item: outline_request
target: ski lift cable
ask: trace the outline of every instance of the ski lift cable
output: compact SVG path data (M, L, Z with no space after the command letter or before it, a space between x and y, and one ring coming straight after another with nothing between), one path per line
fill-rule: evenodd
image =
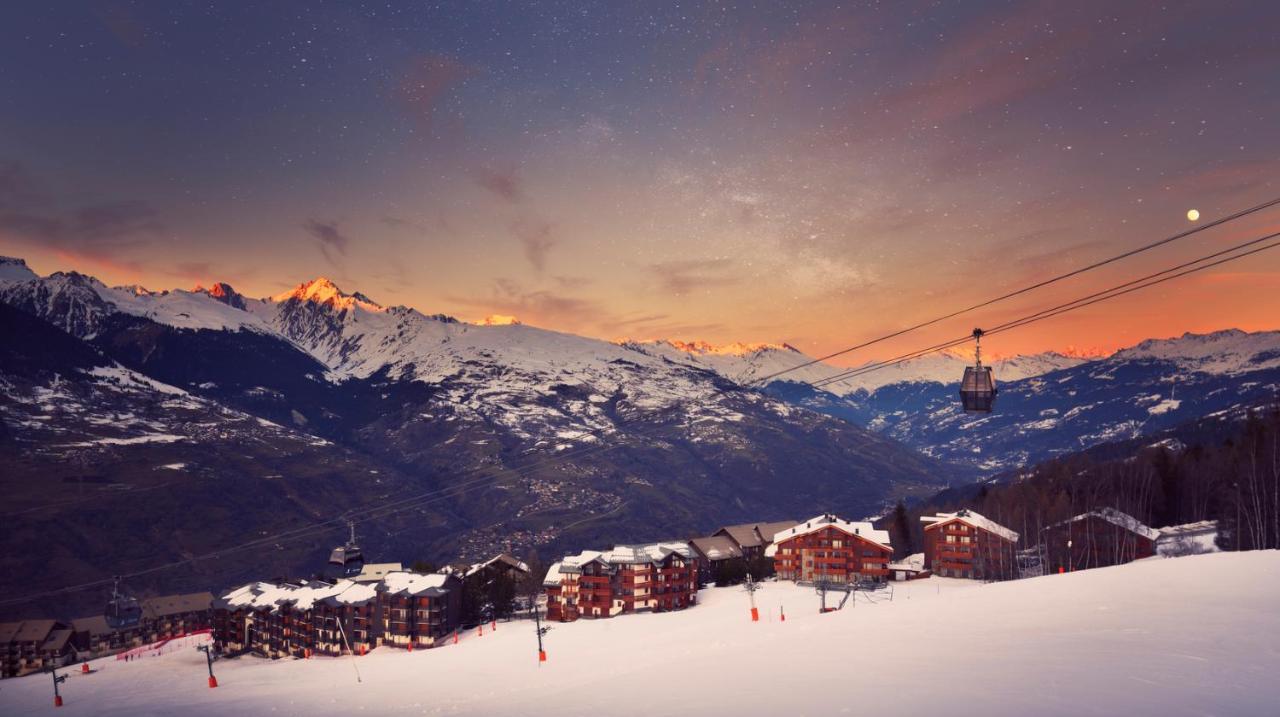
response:
M134 578L183 566L264 545L313 537L357 517L383 517L455 497L475 488L521 477L526 473L547 464L555 464L585 454L610 450L615 447L601 443L555 454L528 465L512 469L512 475L484 475L468 481L396 501L378 503L359 509L348 510L338 517L255 539L230 547L136 571L119 573L123 578ZM998 302L1114 262L1256 212L1280 203L1278 198L1184 232L967 308L872 341L736 385L731 389L720 388L703 397L689 398L658 411L674 413L682 404L703 400L748 387L818 362ZM1280 246L1278 242L1135 286L1139 282L1231 252L1280 235L1276 233L1232 247L1134 281L1003 324L985 332L990 335L1017 328L1177 278L1233 261ZM965 336L887 360L814 381L800 382L817 387L899 364L911 359L965 343L972 337ZM102 579L0 600L0 605L19 604L42 598L67 594L111 584L114 579ZM617 430L614 425L582 432L584 436ZM638 433L668 427L664 424L647 424Z
M890 333L801 363L789 368L760 377L757 381L766 381L802 368L820 363L944 321L1033 291L1163 246L1207 230L1256 213L1280 204L1280 196L1170 236L1098 261L1093 263L1007 293Z

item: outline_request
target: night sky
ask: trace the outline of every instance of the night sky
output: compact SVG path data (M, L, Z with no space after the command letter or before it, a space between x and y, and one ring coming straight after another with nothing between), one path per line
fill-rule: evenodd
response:
M167 289L224 280L251 297L272 294L320 274L380 301L473 319L500 312L545 327L597 336L789 342L812 354L843 346L1190 227L1185 212L1196 207L1205 221L1280 194L1280 2L598 3L539 3L15 2L0 10L0 253L25 257L39 273L75 268L113 282ZM1280 251L1000 337L988 347L997 354L1075 347L1113 348L1144 338L1223 328L1280 329ZM1278 210L1107 271L852 357L849 364L919 346L1280 228Z

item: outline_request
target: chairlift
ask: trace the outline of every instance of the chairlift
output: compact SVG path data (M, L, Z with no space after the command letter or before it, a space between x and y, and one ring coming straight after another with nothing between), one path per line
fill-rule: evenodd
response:
M108 626L114 630L127 629L135 626L140 622L142 614L141 606L135 598L121 592L120 588L121 576L115 576L112 596L104 610L104 617Z
M997 392L992 368L982 365L980 340L984 333L982 329L976 327L972 334L975 340L975 366L966 367L962 379L960 390L963 410L968 413L991 413Z

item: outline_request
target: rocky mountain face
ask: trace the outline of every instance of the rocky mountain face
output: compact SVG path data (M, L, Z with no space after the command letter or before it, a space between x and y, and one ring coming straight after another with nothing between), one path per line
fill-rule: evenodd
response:
M0 281L0 303L9 318L0 347L0 378L7 386L0 417L5 429L0 455L17 513L1 530L8 543L25 547L6 556L4 594L23 594L71 577L90 579L199 555L258 536L265 541L247 551L138 579L142 591L214 586L265 568L298 575L315 568L341 532L341 515L354 517L372 560L472 558L505 546L555 557L561 549L685 535L723 523L801 515L820 509L861 516L877 512L900 495L923 495L969 475L867 430L750 390L705 367L672 361L619 345L503 321L484 326L378 303L319 279L275 297L252 300L224 284L185 292L107 286L90 277L67 272L42 278L19 275ZM286 529L302 531L285 540L270 539ZM73 485L75 502L61 499Z

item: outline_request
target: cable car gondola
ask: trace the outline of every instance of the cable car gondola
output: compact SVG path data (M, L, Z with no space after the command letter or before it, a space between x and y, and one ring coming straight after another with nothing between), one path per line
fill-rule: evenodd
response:
M349 522L350 536L348 542L343 546L335 548L331 551L328 563L329 567L329 574L333 577L351 577L357 575L363 570L364 560L362 552L356 543L354 527L354 522Z
M960 394L963 410L968 413L988 413L992 412L997 390L992 369L981 364L981 355L980 340L984 333L980 328L975 328L972 333L975 340L975 365L971 367L966 367L961 383Z
M119 591L121 576L115 576L112 596L104 610L104 617L108 626L114 630L126 629L136 626L140 621L142 614L141 606L136 599Z

